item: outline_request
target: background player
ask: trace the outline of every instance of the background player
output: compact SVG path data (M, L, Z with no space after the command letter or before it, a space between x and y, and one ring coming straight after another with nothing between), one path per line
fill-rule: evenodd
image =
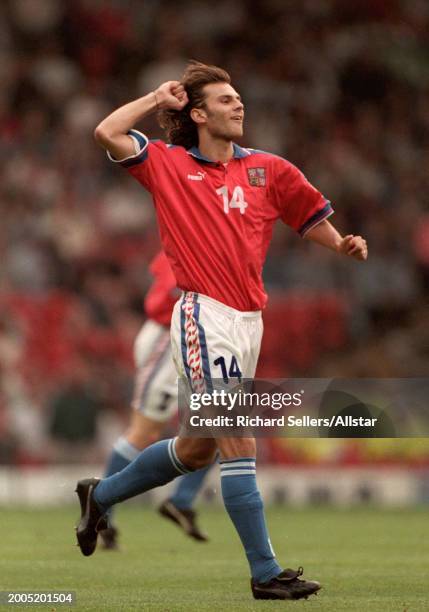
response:
M173 355L179 375L186 374L193 389L209 388L220 358L228 365L231 376L252 378L255 372L262 333L261 311L266 302L261 273L274 222L280 218L302 235L335 251L363 261L367 256L366 242L359 236L341 236L326 219L333 212L330 205L292 164L276 156L240 147L232 142L243 134L244 107L226 71L192 62L188 67L181 82L166 82L155 91L117 110L100 124L96 131L96 139L152 193L157 213L162 243L184 297L175 305L172 322ZM82 515L77 531L78 541L84 555L93 554L98 532L104 525L103 514L115 503L171 480L181 473L210 464L217 447L221 454L221 478L224 503L244 546L252 575L251 587L254 597L260 599L298 599L316 593L321 586L316 582L299 580L302 570L281 570L273 552L266 527L262 502L256 483L256 447L254 438L187 439L181 437L149 446L122 472L100 482L91 478L77 483ZM136 123L157 109L165 111L162 120L173 147L168 147L161 141L150 143L144 135L132 129Z
M171 317L174 305L180 294L176 286L176 281L165 255L161 250L149 266L154 279L151 287L146 296L144 305L147 319L136 338L134 349L134 357L136 368L134 392L132 403L133 411L129 428L114 444L105 473L105 478L120 471L139 455L142 450L160 439L167 423L177 410L177 376L171 353L170 330ZM196 513L191 507L203 483L209 467L188 474L180 478L173 495L159 507L160 514L176 523L191 537L199 541L206 541L207 537L199 528L196 522ZM117 549L118 529L112 523L112 513L109 513L109 527L100 534L105 549Z

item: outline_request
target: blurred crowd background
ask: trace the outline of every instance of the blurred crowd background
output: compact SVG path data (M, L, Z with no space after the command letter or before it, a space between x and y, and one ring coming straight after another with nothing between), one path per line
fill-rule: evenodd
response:
M216 2L149 0L6 0L0 3L0 237L0 463L20 465L102 460L112 439L127 422L133 377L132 342L144 319L143 298L149 286L148 264L158 248L158 236L149 194L119 169L111 166L91 136L97 122L117 106L150 91L165 80L178 79L188 58L225 66L246 105L245 138L241 144L280 154L296 164L335 206L334 224L344 233L362 234L368 240L370 257L364 266L303 241L288 228L277 226L264 274L271 301L265 315L266 329L259 374L274 377L300 376L393 377L426 376L429 353L429 171L429 3L425 0L220 0ZM280 461L428 461L429 447L405 441L385 444L336 442L307 444L279 440L265 447L265 458ZM140 127L154 137L163 137L153 117Z

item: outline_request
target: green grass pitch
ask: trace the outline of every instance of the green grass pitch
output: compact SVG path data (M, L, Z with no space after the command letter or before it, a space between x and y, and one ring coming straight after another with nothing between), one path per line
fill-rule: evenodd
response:
M148 508L133 504L123 506L118 513L118 523L122 531L121 552L96 551L92 557L84 558L75 545L73 526L77 518L77 507L54 510L0 510L1 555L0 562L0 590L74 590L78 599L74 607L65 606L14 606L9 609L40 610L145 610L165 612L260 611L287 609L311 611L372 612L409 612L429 610L429 545L427 508L388 511L372 509L337 510L325 507L308 509L270 508L267 513L273 543L279 560L286 566L295 567L302 564L308 577L320 580L324 587L318 596L299 602L256 602L251 596L248 581L248 568L238 539L224 509L201 509L201 523L211 536L211 543L195 543Z

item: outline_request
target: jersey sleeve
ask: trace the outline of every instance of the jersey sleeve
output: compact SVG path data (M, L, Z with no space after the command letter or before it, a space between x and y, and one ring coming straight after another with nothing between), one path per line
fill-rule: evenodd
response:
M318 224L329 217L334 212L329 201L313 186L309 182L301 171L291 163L281 158L275 158L273 165L273 170L271 194L282 221L294 229L302 236Z
M107 151L108 158L113 162L122 166L149 191L153 193L156 187L155 176L160 173L162 169L167 163L167 155L168 147L163 141L159 140L151 141L143 134L137 130L133 129L127 133L133 141L135 154L119 160L115 158Z

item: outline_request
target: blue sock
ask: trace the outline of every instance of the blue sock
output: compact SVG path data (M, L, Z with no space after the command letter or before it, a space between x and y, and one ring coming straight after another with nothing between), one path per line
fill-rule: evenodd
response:
M105 472L105 477L110 476L122 470L140 454L140 450L134 446L124 437L120 437L114 444Z
M184 510L192 508L194 501L202 486L205 478L213 464L185 475L178 480L178 483L174 493L170 500L177 508Z
M228 513L242 541L250 567L252 577L258 582L266 582L278 575L282 570L276 560L267 531L262 500L257 487L256 476L255 458L238 458L240 459L224 460L220 462L221 472L221 481L223 500Z
M102 480L94 490L94 499L102 511L106 512L113 504L123 501L151 489L165 484L182 474L187 473L187 469L177 457L175 449L175 439L162 440L148 447L141 452L136 459L120 472Z

